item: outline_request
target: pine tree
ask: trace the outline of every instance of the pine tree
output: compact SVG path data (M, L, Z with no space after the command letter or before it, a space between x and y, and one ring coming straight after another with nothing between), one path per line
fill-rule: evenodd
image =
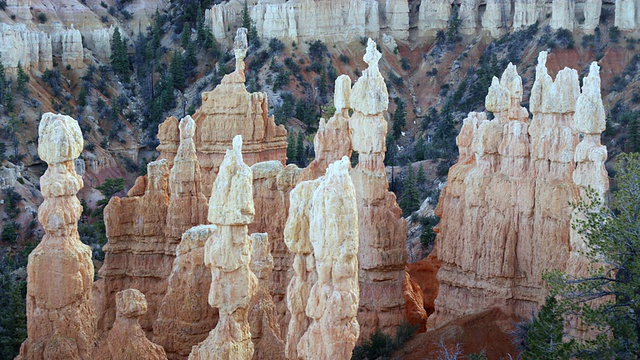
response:
M248 32L247 33L247 39L250 44L259 47L260 43L258 36L256 25L250 16L248 8L246 1L244 3L242 17L242 27L246 28Z
M173 52L169 68L170 75L173 81L173 87L180 90L184 90L185 84L185 74L183 66L182 56L176 51Z
M0 104L4 104L7 83L6 78L4 66L0 60Z
M387 166L394 166L396 163L396 155L397 151L395 139L390 132L386 137L386 152L385 156L384 163Z
M78 105L83 107L87 105L86 104L87 91L85 86L82 86L78 96Z
M197 64L197 59L196 52L194 44L190 43L187 48L184 58L183 64L185 76L189 77L193 76L196 72Z
M416 179L418 184L418 185L422 185L426 181L426 177L423 165L421 163L420 166L418 170Z
M396 140L401 136L402 129L406 124L406 107L404 102L400 99L398 99L397 106L393 116L393 135Z
M26 73L22 67L20 62L18 62L17 69L17 89L21 92L25 93L27 91L26 84L29 82L30 78Z
M537 315L529 322L519 325L523 330L523 337L521 346L523 347L522 360L567 360L571 358L571 350L574 342L563 342L564 324L564 320L557 299L553 296L547 296L545 303L541 308Z
M112 37L111 50L111 58L110 58L112 67L115 73L119 75L122 81L127 82L129 81L129 77L131 73L127 49L126 41L122 39L119 29L117 26Z
M403 185L403 190L402 197L399 204L403 211L403 216L409 216L415 211L419 209L420 205L419 191L417 185L416 177L413 168L410 163L408 167L407 174L404 180Z
M181 32L180 39L182 48L186 50L190 44L191 30L190 25L189 27L186 23L183 27L182 34Z
M294 132L289 132L288 136L287 137L287 151L286 149L287 163L295 162L294 161L298 159L297 158L297 149L296 138L293 133Z
M298 134L298 137L296 143L296 154L297 164L300 166L306 166L306 161L304 141L304 136L301 130Z
M424 139L423 136L419 136L419 137L416 143L414 151L414 160L417 161L421 161L426 159L426 153L427 149L426 148L426 144Z

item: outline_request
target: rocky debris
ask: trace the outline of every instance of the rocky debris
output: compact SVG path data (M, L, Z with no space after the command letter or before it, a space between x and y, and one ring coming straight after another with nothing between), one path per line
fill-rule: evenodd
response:
M91 305L91 290L94 274L90 248L80 242L77 226L83 208L75 194L83 187L82 178L75 173L74 161L81 154L83 147L83 138L77 121L68 116L46 112L42 117L39 127L38 155L49 165L40 182L44 201L38 209L38 218L46 233L42 240L29 256L27 268L28 277L26 306L27 310L27 340L22 344L18 359L90 359L96 337L95 314Z
M219 318L218 323L205 340L193 348L188 359L252 359L254 351L254 345L251 340L250 326L248 320L249 304L257 289L257 278L250 269L251 253L251 240L248 235L247 225L253 221L254 210L252 186L252 171L242 160L242 137L238 135L233 138L233 149L228 150L220 167L220 171L213 185L212 195L209 202L208 220L218 227L215 233L205 242L204 257L205 264L211 271L211 284L209 292L209 304L219 309Z
M496 307L506 314L526 318L544 302L546 291L541 278L544 270L557 269L571 273L568 263L571 249L570 240L572 208L569 203L577 200L583 180L575 165L591 167L590 176L602 189L606 173L602 165L607 151L592 139L597 138L604 127L604 113L601 105L597 65L593 65L580 95L577 71L565 68L558 73L555 81L547 74L546 53L542 52L538 59L535 82L531 91L530 106L533 118L529 124L528 111L519 105L522 98L522 82L513 65L509 65L500 79L494 78L486 99L486 109L494 113L494 120L487 120L485 113L470 113L463 125L457 140L460 156L457 164L450 169L447 185L441 195L436 211L441 220L435 230L437 234L435 252L442 265L438 273L439 291L435 304L435 315L429 318L429 326L438 326L452 319ZM578 148L578 132L585 133L584 147L589 155Z
M263 359L284 360L284 350L285 346L284 342L281 338L281 332L278 322L276 308L272 298L269 292L269 283L274 264L273 256L271 255L268 235L265 233L253 233L251 236L252 243L251 264L251 271L258 277L258 287L249 305L249 322L251 326L251 336L255 349L253 356L253 360Z
M189 354L193 346L205 340L210 330L214 328L218 320L218 309L211 307L208 302L208 296L211 280L211 272L204 264L204 248L206 240L215 234L217 227L213 225L200 225L189 229L182 235L182 239L176 250L176 258L173 264L173 269L168 281L168 289L159 309L157 319L153 325L154 341L163 346L169 359L185 359Z
M147 339L137 319L147 311L147 303L143 294L139 291L135 289L128 289L116 293L116 304L117 310L115 322L106 339L97 349L94 355L94 359L99 360L114 360L145 359L156 360L167 359L164 349L160 346L153 343Z
M302 359L349 358L359 335L359 326L356 318L359 298L358 283L358 232L357 225L358 211L355 198L356 194L349 175L350 163L346 156L329 166L325 176L299 183L291 193L290 215L285 230L285 241L290 250L295 253L294 268L295 273L287 292L287 304L292 315L287 334L286 354L289 359Z

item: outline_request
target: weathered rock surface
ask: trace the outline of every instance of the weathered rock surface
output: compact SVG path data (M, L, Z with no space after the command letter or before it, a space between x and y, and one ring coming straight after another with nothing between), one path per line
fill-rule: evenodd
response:
M287 335L287 359L302 359L349 358L359 335L359 326L356 318L359 300L357 255L358 251L357 207L355 190L349 175L350 164L347 156L328 166L326 175L315 180L304 181L298 184L291 194L290 214L285 231L285 240L289 249L295 253L294 268L295 274L287 291L287 303L292 315Z
M242 160L242 139L239 135L233 138L233 149L228 150L220 167L220 171L213 185L214 190L210 199L208 219L218 227L215 234L209 238L205 244L204 257L205 264L211 271L211 284L208 300L210 305L219 309L219 318L218 323L205 340L193 348L188 359L249 359L253 357L254 351L248 319L250 301L256 292L257 278L250 269L251 253L251 241L248 235L247 225L253 221L254 210L252 186L252 171Z
M39 127L38 155L49 165L40 182L44 201L38 209L38 218L46 233L40 243L30 254L27 267L28 278L27 289L27 340L22 344L18 359L90 359L96 337L95 314L91 305L91 289L94 273L90 247L80 242L76 226L83 209L75 194L83 187L82 178L75 173L74 160L78 158L83 148L83 139L77 121L68 116L46 113L42 117Z
M405 313L408 324L416 327L416 331L419 333L426 331L426 324L428 316L424 304L424 296L420 287L417 282L413 280L407 271L405 271L405 277L403 285L405 303L406 301Z
M527 110L520 106L522 95L522 83L513 65L509 66L500 79L494 79L486 99L486 108L495 114L494 120L486 120L486 114L469 113L457 139L460 156L457 164L450 169L447 185L443 191L435 214L442 218L436 229L436 254L442 265L438 273L439 291L435 304L435 315L429 318L429 326L437 326L455 318L496 307L506 314L526 318L543 303L546 292L541 277L544 270L553 269L574 272L568 265L571 250L570 223L572 212L569 202L577 200L581 178L574 161L591 167L595 182L602 182L605 150L592 140L604 127L604 115L599 98L599 77L594 64L581 94L576 70L565 69L558 73L555 81L547 74L545 51L539 55L530 102L533 118L529 124ZM577 150L579 131L585 132L585 149L593 149L593 162Z
M116 293L116 305L117 309L116 320L106 339L97 349L93 358L97 360L114 360L145 359L156 360L167 359L164 349L160 346L153 343L146 338L144 332L140 326L138 318L147 311L147 303L143 294L139 291L135 289L128 289Z
M79 69L83 67L84 54L83 49L82 36L79 30L75 29L73 24L68 28L64 28L60 25L55 27L51 34L52 42L52 47L54 54L61 54L62 65L66 67L69 66L73 69Z
M256 276L258 280L258 284L257 289L249 305L249 321L251 328L251 338L255 348L253 356L254 360L262 359L285 360L284 356L285 344L281 337L281 331L278 323L276 307L269 292L269 283L274 264L274 262L269 243L268 234L264 233L253 233L251 236L252 243L251 264L250 269Z
M386 86L378 68L378 61L381 55L376 49L373 41L369 41L364 59L369 66L351 90L350 104L354 111L349 123L351 137L352 149L359 152L359 163L350 173L355 188L358 205L358 228L360 244L358 253L360 297L358 316L362 337L366 338L377 329L390 333L405 319L405 302L403 294L404 268L407 256L405 246L407 227L393 193L389 192L384 163L387 123L383 115L388 105L388 96Z
M154 341L163 346L169 359L185 359L189 354L193 346L203 341L215 326L218 320L218 310L210 306L208 302L208 295L211 282L211 272L204 264L204 246L207 239L215 234L217 227L213 225L201 225L189 229L182 235L182 239L176 250L176 258L173 265L173 269L168 281L168 290L162 301L157 318L153 326L154 336Z
M17 67L19 63L24 69L37 68L43 71L48 68L52 68L53 64L52 53L53 55L51 36L42 31L28 28L22 24L13 24L13 25L2 23L0 26L0 58L7 72L13 75L17 74Z

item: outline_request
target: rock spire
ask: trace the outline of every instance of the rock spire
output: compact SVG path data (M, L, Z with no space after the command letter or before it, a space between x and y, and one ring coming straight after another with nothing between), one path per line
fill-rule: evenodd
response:
M75 173L74 160L79 157L83 148L83 138L77 121L68 116L46 113L42 117L38 130L39 134L38 153L41 159L48 163L48 167L40 182L44 201L38 209L38 218L46 233L42 240L29 256L27 270L28 275L27 292L27 325L28 339L22 344L18 359L87 359L91 358L96 335L95 314L91 305L91 289L94 273L90 247L80 242L76 225L83 210L76 194L83 186L82 178Z
M247 225L251 223L255 213L253 199L251 169L242 161L242 139L239 134L233 138L233 148L227 151L214 184L209 204L209 221L218 226L215 234L205 242L204 263L210 268L212 281L209 293L209 304L219 309L219 317L218 324L204 341L194 347L189 357L192 360L219 359L252 359L254 351L248 319L249 303L256 291L257 279L250 268L251 254L251 241L248 235Z

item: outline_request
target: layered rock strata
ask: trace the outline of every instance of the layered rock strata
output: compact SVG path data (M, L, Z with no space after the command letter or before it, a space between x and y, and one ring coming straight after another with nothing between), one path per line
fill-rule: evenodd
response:
M32 67L43 71L48 68L53 68L53 53L51 36L45 32L28 28L22 24L17 24L11 25L3 23L0 26L0 59L5 68L8 73L13 75L17 74L17 67L19 63L26 71Z
M138 359L160 360L167 359L164 349L160 346L153 343L146 338L144 332L140 326L138 318L147 311L147 303L143 294L139 291L135 289L128 289L116 293L116 303L117 311L116 320L106 339L98 348L93 359L100 360L115 360Z
M258 280L258 285L249 305L249 321L251 329L251 339L255 346L253 358L256 360L261 359L284 360L284 352L285 344L281 337L280 332L275 305L269 291L269 283L274 264L274 260L271 252L268 235L265 233L252 233L251 238L252 248L250 269L256 276Z
M252 170L242 161L242 139L240 135L233 138L233 149L228 149L215 182L209 204L208 220L218 226L216 233L205 242L204 259L205 264L211 271L211 286L209 292L209 304L219 309L219 318L218 323L205 340L193 348L188 359L252 359L254 351L248 319L250 301L256 292L257 278L250 269L251 253L251 240L248 235L248 224L252 223L255 212L252 193Z
M542 280L542 273L549 269L572 270L567 267L571 249L570 230L572 211L569 203L578 199L581 170L577 172L575 162L585 162L584 166L593 166L594 180L602 184L602 156L607 154L599 146L599 129L603 128L604 121L599 104L599 77L596 64L592 67L581 96L577 72L566 68L558 73L555 81L548 75L546 67L546 52L541 52L529 104L534 117L529 124L527 110L519 105L522 100L522 82L513 65L509 65L500 79L494 78L485 102L486 109L494 113L494 119L488 121L485 113L469 113L456 140L459 148L459 161L450 169L447 185L443 191L435 213L442 218L437 228L435 251L442 265L438 273L439 291L435 304L435 314L429 320L430 326L437 326L458 317L496 307L507 314L526 318L543 303L546 292ZM593 162L586 162L585 152L577 150L579 130L586 133L584 149L593 149ZM577 98L582 99L578 116L574 116Z
M384 114L388 106L388 96L384 80L378 69L378 64L381 54L376 50L374 41L369 40L364 60L369 65L351 90L349 103L354 112L349 121L352 149L358 152L358 164L350 173L356 192L358 211L359 250L358 254L360 297L358 316L362 337L366 338L377 329L391 333L400 323L404 322L405 302L403 295L404 269L407 256L405 246L407 227L406 221L401 217L401 210L396 202L395 195L388 191L388 183L384 166L385 144L387 125Z
M284 164L286 160L287 133L283 125L276 126L273 116L268 116L268 100L265 92L248 93L245 86L244 61L247 52L246 30L240 27L235 41L236 71L223 77L221 84L212 91L202 93L202 105L193 116L197 130L194 135L194 139L197 157L202 173L202 187L204 195L209 197L212 185L224 156L225 152L231 145L231 139L236 135L242 135L244 158L248 165L270 160L279 160ZM159 128L159 138L161 142L159 149L163 157L170 161L175 156L176 132L174 119L170 118Z
M211 272L204 264L204 247L207 239L214 235L217 229L216 225L199 225L188 230L182 235L182 239L176 250L176 258L173 264L173 269L168 281L168 290L162 301L158 314L157 319L153 325L154 341L163 346L169 359L182 359L187 358L193 346L206 339L210 330L214 328L218 320L218 309L211 307L208 302L208 296L211 280Z
M38 155L49 165L40 182L44 201L38 209L38 218L46 233L42 240L29 256L27 268L28 279L26 304L27 310L27 340L22 344L18 359L90 359L96 338L96 317L91 305L91 288L95 271L91 259L91 249L80 241L76 225L83 210L76 194L83 186L82 178L75 173L74 162L83 150L83 138L77 121L68 116L46 113L42 117L39 127Z
M287 293L287 303L292 315L287 336L287 359L326 359L330 358L349 359L359 335L359 326L356 318L359 300L357 255L358 251L357 207L355 190L349 175L350 163L346 156L329 166L324 177L299 183L292 192L291 208L285 234L287 245L296 255L294 263L295 274Z
M105 262L99 273L100 279L96 284L96 305L99 310L98 328L103 332L109 329L115 318L115 306L113 298L116 292L128 288L135 288L144 293L149 304L149 310L141 319L141 324L144 330L150 332L157 315L158 309L167 290L168 280L172 270L177 247L184 232L192 227L206 222L204 216L207 203L202 191L202 183L193 137L195 132L194 121L188 116L181 121L178 129L180 140L176 155L170 169L165 159L148 164L148 176L138 179L126 198L112 198L104 212L108 243L104 246Z

